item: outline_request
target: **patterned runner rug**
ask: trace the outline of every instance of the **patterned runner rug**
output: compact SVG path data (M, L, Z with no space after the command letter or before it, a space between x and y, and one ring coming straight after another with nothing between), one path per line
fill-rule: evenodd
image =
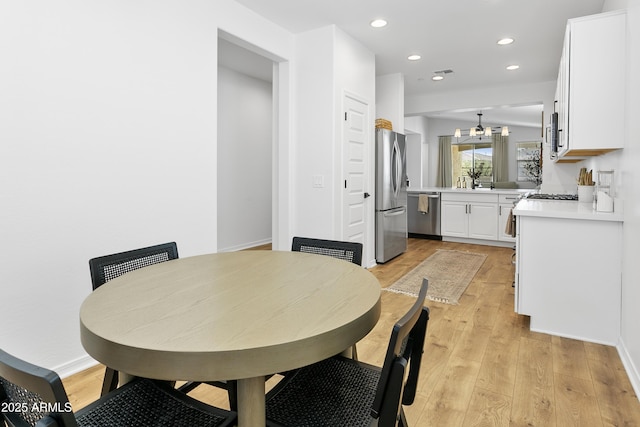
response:
M440 249L396 282L383 290L413 296L417 296L423 277L429 280L427 298L434 301L456 305L460 297L464 292L486 259L486 254Z

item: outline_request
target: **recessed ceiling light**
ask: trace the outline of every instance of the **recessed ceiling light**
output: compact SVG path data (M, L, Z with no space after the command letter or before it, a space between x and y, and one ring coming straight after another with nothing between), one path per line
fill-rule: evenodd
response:
M513 43L515 39L507 37L499 40L497 42L498 45L508 45Z
M442 70L434 71L432 77L430 78L434 81L440 81L444 80L445 76L448 74L452 74L454 70L450 69L444 69Z
M407 57L408 60L412 61L416 61L421 59L421 55L416 54L412 54Z
M520 66L518 65L510 65L506 67L506 69L511 71L512 70L516 70L520 68Z
M387 25L387 21L383 19L376 19L372 21L371 20L370 25L375 28L379 28L383 27Z

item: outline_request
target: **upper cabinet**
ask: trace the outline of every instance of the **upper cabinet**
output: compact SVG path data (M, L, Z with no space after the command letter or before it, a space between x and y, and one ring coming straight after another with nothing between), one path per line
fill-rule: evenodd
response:
M557 162L570 162L579 161L588 156L596 156L624 147L625 60L626 18L623 10L568 20L558 78L555 101L555 108L558 115L558 143Z

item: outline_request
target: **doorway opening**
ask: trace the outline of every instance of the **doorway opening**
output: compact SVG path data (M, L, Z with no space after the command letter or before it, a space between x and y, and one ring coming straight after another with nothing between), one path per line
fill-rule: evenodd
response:
M273 87L274 61L251 51L223 37L218 38L218 52L217 183L217 208L218 252L233 251L272 243L274 226L273 208L274 200L274 175L277 171L274 160L274 92Z

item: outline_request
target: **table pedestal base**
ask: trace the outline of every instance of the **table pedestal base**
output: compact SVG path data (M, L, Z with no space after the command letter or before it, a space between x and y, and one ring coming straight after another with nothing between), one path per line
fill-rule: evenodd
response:
M238 401L238 427L264 427L266 423L265 394L265 376L258 377L237 380Z

